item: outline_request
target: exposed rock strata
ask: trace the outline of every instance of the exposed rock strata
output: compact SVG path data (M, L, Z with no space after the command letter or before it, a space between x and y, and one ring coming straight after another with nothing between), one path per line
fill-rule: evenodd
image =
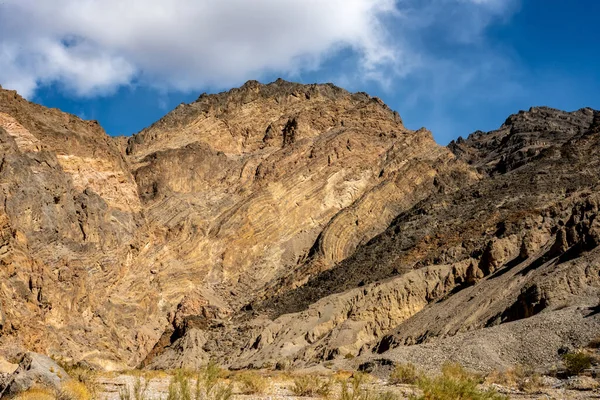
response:
M499 130L489 133L477 132L444 148L437 145L428 131L405 129L399 116L377 99L362 93L352 94L332 85L300 85L279 80L266 86L253 81L229 92L202 96L194 103L182 104L151 127L130 138L109 138L97 124L29 103L11 91L0 91L0 330L0 349L6 357L28 349L111 370L140 365L156 368L197 367L211 356L232 367L298 365L359 355L361 361L471 333L505 332L505 327L534 317L542 320L539 330L552 325L551 316L560 308L572 313L597 304L600 285L597 256L600 233L598 213L600 114L590 108L568 113L541 107L511 116ZM584 336L575 334L559 339L577 344Z

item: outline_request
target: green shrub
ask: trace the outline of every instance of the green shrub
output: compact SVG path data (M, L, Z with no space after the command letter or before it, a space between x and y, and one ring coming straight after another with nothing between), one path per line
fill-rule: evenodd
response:
M216 363L211 362L196 374L195 385L193 385L190 376L194 376L188 371L178 370L172 378L168 388L167 400L228 400L232 397L233 391L231 386L220 382L222 372ZM192 386L194 386L194 390L192 392Z
M303 397L312 397L316 396L325 397L329 396L331 389L331 379L323 379L317 376L311 375L303 375L295 378L294 381L294 386L292 387L292 391L296 396Z
M146 394L150 381L146 379L143 382L141 376L136 376L134 381L133 390L133 394L130 390L127 385L119 390L119 400L146 400Z
M369 400L372 396L368 391L363 388L364 383L367 379L367 375L360 373L354 373L352 377L348 379L341 382L340 400Z
M566 353L568 354L563 355L563 361L567 372L570 376L577 375L581 373L586 369L590 368L593 360L592 356L586 353L579 351L581 352Z
M229 400L232 396L233 393L232 384L219 383L222 372L220 368L215 362L211 361L197 374L196 381L195 400Z
M391 374L389 379L390 383L395 384L414 384L419 380L419 375L416 368L413 364L408 363L406 364L400 364L395 367Z
M236 380L240 383L240 388L243 394L264 394L270 386L268 380L263 377L255 372L249 371L240 374L236 376Z
M508 398L492 390L483 391L478 388L481 378L475 375L470 374L458 364L445 364L442 368L442 374L434 379L424 377L419 379L417 385L423 391L423 395L419 397L412 398L417 400L503 400Z

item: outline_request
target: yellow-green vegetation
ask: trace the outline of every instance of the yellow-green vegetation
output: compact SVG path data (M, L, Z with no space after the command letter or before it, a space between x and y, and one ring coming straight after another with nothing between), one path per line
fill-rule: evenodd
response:
M353 376L346 380L341 382L341 389L339 397L339 400L369 400L371 397L369 392L363 386L367 379L367 375L360 373L354 373Z
M418 372L416 368L413 364L408 363L406 364L399 364L395 367L390 376L389 380L391 384L414 384L418 381L419 377Z
M191 379L192 374L188 371L179 370L175 372L168 389L167 400L229 400L233 395L232 385L221 382L222 371L216 363L211 362L196 374L194 383Z
M130 390L128 386L123 387L119 392L119 396L120 400L146 400L146 395L149 384L150 384L150 380L146 379L142 380L141 376L136 376L133 387L133 391Z
M235 379L239 384L240 389L243 394L262 394L266 393L270 385L268 380L264 377L257 373L253 371L249 371L238 374Z
M134 369L123 371L118 372L118 375L129 375L135 377L140 377L149 380L160 379L169 377L170 375L169 371L161 370L154 370ZM188 371L183 371L190 376L193 376L194 372Z
M71 378L77 381L82 383L88 389L90 393L92 398L95 398L99 392L99 386L97 382L98 374L97 372L85 367L81 366L72 366L64 365L62 366Z
M190 400L192 399L190 379L183 371L180 370L175 372L175 374L172 378L168 388L168 393L167 400Z
M573 352L563 355L563 360L565 367L566 371L570 376L577 375L581 373L585 370L591 367L593 359L591 355L583 351L576 351L578 352Z
M57 400L91 400L92 396L90 392L87 387L83 383L73 379L71 379L62 383L61 387L57 394Z
M422 377L418 380L417 385L423 392L422 396L412 398L415 400L503 400L508 398L490 389L485 391L478 388L478 384L482 381L480 377L469 373L459 364L449 363L442 366L442 374L434 378Z
M19 394L12 399L16 400L56 400L54 392L44 388L33 388Z
M327 379L313 375L301 375L294 378L294 384L291 389L294 395L302 397L326 397L330 396L332 383L331 379Z

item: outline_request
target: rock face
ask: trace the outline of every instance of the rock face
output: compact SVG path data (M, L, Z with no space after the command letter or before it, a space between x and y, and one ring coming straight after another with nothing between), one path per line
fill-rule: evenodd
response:
M34 387L41 386L51 388L56 390L60 389L61 383L72 378L57 364L53 360L46 356L30 352L24 355L16 370L10 374L4 382L0 383L0 396L9 396L24 392Z
M0 352L8 358L27 349L106 369L144 366L156 368L195 367L214 356L230 367L297 365L360 355L360 360L468 332L484 332L500 325L549 314L555 309L597 304L600 284L595 253L600 240L597 145L600 138L600 114L588 108L571 113L541 108L511 116L497 132L476 133L445 148L436 144L428 130L408 131L397 113L365 93L352 94L332 85L301 85L279 80L266 86L254 81L225 93L200 96L195 103L183 104L150 127L130 138L109 138L97 124L27 102L11 91L0 91L0 330ZM568 335L571 341L583 340L585 335Z

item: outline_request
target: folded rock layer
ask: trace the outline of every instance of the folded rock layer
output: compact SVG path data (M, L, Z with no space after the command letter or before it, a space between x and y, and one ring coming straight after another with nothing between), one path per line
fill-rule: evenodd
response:
M153 125L130 138L111 138L95 123L30 103L11 91L0 90L0 350L6 357L26 349L108 370L141 366L156 368L197 367L212 357L233 368L307 364L358 356L361 361L467 332L501 332L497 326L552 313L555 308L594 306L600 285L595 253L600 240L598 225L598 168L599 113L589 108L570 113L540 107L511 116L499 130L488 133L477 132L446 147L437 145L428 130L407 130L398 114L365 93L350 93L332 85L302 85L279 80L265 86L253 80L229 92L200 96L196 102L181 105Z

